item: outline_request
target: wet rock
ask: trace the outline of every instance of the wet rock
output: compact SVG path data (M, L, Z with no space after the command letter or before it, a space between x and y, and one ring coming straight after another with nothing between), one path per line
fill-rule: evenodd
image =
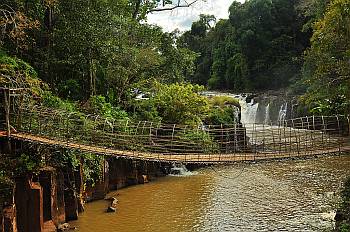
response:
M68 231L72 229L69 224L70 223L65 223L58 225L57 230L59 232Z
M118 201L115 197L111 197L107 198L104 199L111 201L111 203L109 207L107 208L107 212L116 212L117 205Z
M107 209L107 213L116 212L117 209L115 207L109 206Z

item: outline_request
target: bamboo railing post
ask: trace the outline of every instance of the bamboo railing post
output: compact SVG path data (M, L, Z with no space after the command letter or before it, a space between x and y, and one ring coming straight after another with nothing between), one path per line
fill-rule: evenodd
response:
M279 120L278 124L278 128L279 142L279 149L278 147L279 152L279 156L281 156L281 152L282 148L281 146L282 146L281 136L282 138L281 129L281 123Z
M239 147L238 142L239 134L237 132L237 124L235 121L234 126L234 138L233 136L234 140L234 147L233 152L235 157L236 150L237 151L238 149L238 145Z
M152 137L152 130L153 122L151 122L149 126L149 137L150 151L154 150L152 148L153 144Z
M116 147L115 146L114 141L115 136L114 132L115 122L117 120L113 119L111 127L111 137L110 135L111 138L110 143L112 148Z
M265 123L263 123L263 132L262 137L263 135L262 148L262 152L265 153L265 157L266 156L265 149L265 136L266 138L265 131Z
M223 124L221 124L220 128L221 126L221 147L219 153L219 161L221 161L222 150L224 150L222 148L223 144L223 140L224 142L223 137L223 132L224 134L223 129ZM227 148L226 150L227 145L225 145L225 153L227 152Z
M243 150L245 154L248 150L248 145L246 139L247 134L246 131L246 127L243 127L242 125L243 133L243 146L244 150Z
M10 91L7 87L6 89L3 89L4 93L5 112L5 116L6 130L7 137L9 138L11 134L10 121Z
M18 124L17 122L18 129L22 129L22 120L23 122L22 113L23 105L24 95L22 91L21 93L19 102L18 113Z
M221 133L221 137L220 141L221 139L220 146L220 154L222 152L224 144L223 143L223 124L220 125ZM225 151L226 153L226 149L227 145L225 145Z
M322 122L322 130L321 128L322 135L321 133L322 137L321 135L322 147L323 150L322 153L325 149L325 144L324 137L325 129L324 116L323 115L321 116Z
M350 136L350 118L348 114L347 118L348 126L348 136Z
M40 117L41 119L40 115L38 115L37 120L38 124L38 128L36 129L38 130L37 133L38 134L40 135L41 133L41 124Z
M276 147L275 138L274 133L275 135L274 131L274 127L273 129L272 124L271 122L271 132L272 136L273 148L273 155L275 159Z
M311 152L313 148L313 132L311 128L310 127L310 123L309 118L307 115L306 117L308 125L307 135L308 133L310 136L309 135L310 139L309 148L309 152Z
M256 138L252 140L256 141L255 142L254 148L255 152L253 153L255 153L254 156L254 161L258 153L257 145L258 143L258 133L256 129L256 123L254 123L253 126L253 136L251 136Z
M89 116L85 116L84 119L83 127L83 131L84 135L83 133L84 139L83 138L84 144L87 139L87 117Z
M212 156L213 152L212 151L214 147L213 148L213 143L211 143L211 148L208 153L210 162L212 160ZM208 125L208 130L207 134L208 132L208 136L210 139L210 126L212 125ZM202 150L202 153L205 154L206 153L205 150Z
M286 140L287 142L286 129L287 123L285 119L283 122L283 135L284 143L283 141L284 145L284 152L287 153L287 144Z
M290 125L289 128L289 150L290 154L294 156L294 151L292 145L292 125Z
M297 154L299 157L299 144L298 140L297 129L295 128L294 119L292 119L292 126L295 133L294 132L295 136L295 141L297 148Z
M67 146L69 143L69 121L68 123L69 119L69 117L68 115L66 122L66 134Z
M173 125L172 133L171 146L171 154L173 151L173 145L174 135L176 124Z
M130 138L132 138L132 143L134 144L131 144L136 146L133 146L133 152L135 151L136 147L137 146L139 145L135 142L137 142L137 137L139 128L141 121L139 121L136 127L135 132L131 135L134 136Z
M336 115L338 130L338 136L337 140L338 144L337 143L338 147L338 151L340 155L341 149L341 131L339 119L338 115Z
M304 153L307 153L307 135L305 135L307 132L306 130L306 133L302 133L302 135L300 135L301 140L305 141L304 142L303 147ZM302 119L304 119L302 116L301 121L301 126L302 128L300 129L305 130L304 120ZM306 138L304 137L306 136Z
M316 132L315 120L315 116L313 114L312 119L312 127L313 125L312 136ZM313 140L317 139L315 137L316 136L313 136L313 137L312 140L312 150L315 150L316 149L315 142L318 142Z
M329 149L333 148L331 141L331 137L332 129L331 127L329 128L329 122L330 120L328 116L328 122L326 124L326 130L330 132L327 133L328 136L327 137L328 150L331 150ZM333 125L330 125L330 127L331 126Z

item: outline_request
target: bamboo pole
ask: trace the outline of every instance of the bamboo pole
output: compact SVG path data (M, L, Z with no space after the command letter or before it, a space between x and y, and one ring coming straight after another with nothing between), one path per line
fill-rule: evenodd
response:
M7 87L7 89L3 89L4 93L5 112L6 129L6 133L8 138L9 138L11 134L10 121L10 91Z

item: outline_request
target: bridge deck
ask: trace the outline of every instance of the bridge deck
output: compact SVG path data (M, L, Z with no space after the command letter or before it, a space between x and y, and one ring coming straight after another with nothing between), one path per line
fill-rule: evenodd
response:
M247 161L264 160L285 158L296 157L300 157L340 152L350 152L350 145L343 146L341 147L318 150L294 152L274 152L252 153L243 153L221 154L167 154L146 152L118 150L96 146L86 145L56 140L24 133L11 134L11 138L21 140L47 145L80 150L80 151L105 155L128 158L128 159L147 160L151 161L168 162L195 163L225 163L243 161ZM4 133L0 133L0 137L5 135Z

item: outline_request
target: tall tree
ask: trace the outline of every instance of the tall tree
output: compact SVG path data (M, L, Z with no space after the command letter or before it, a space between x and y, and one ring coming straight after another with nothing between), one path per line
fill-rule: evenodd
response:
M332 114L336 113L343 114L348 114L350 111L350 26L350 0L332 0L323 17L314 24L314 33L311 39L311 47L306 54L304 69L304 74L309 87L307 95L307 102L313 106L314 112L326 114Z
M237 2L233 2L229 9L229 20L220 20L214 27L206 29L201 20L193 23L191 30L183 35L185 43L188 47L201 54L197 61L197 69L195 74L189 78L196 83L207 84L212 88L233 90L237 91L253 89L274 89L288 86L290 80L300 78L301 74L302 58L302 54L304 50L308 45L309 34L302 32L303 25L307 19L303 14L298 13L296 7L298 2L295 0L250 0L243 3Z

